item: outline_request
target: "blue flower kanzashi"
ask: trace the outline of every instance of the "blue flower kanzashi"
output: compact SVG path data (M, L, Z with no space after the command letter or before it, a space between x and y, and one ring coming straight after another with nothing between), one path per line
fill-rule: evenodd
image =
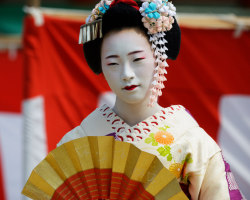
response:
M160 15L157 11L157 7L155 3L151 2L147 8L146 7L145 12L150 19L153 18L157 19L160 18Z
M168 2L168 0L162 0L162 3L166 6Z
M103 15L106 11L107 10L109 9L109 5L107 5L104 1L104 5L100 7L99 6L99 10Z

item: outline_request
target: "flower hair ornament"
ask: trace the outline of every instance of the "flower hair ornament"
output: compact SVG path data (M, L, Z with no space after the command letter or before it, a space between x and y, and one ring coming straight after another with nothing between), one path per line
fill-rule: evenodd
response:
M98 38L102 38L102 17L108 9L116 4L121 2L129 5L137 9L141 13L142 17L142 22L145 28L148 30L149 40L151 44L151 47L154 53L156 65L150 90L151 91L150 100L148 106L153 106L157 102L158 96L162 95L162 90L164 86L163 82L166 81L165 74L167 74L166 68L168 65L166 61L168 57L166 53L169 49L165 46L168 42L164 37L166 34L166 32L171 30L174 22L175 22L176 9L174 5L166 0L142 0L142 5L140 8L135 1L131 0L101 0L95 7L92 11L90 15L86 20L86 24L81 26L79 38L79 44L83 44L90 41L94 40Z

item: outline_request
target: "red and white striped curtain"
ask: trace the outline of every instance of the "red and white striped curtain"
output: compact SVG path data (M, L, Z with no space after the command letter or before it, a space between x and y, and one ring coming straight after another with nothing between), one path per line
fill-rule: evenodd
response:
M31 16L26 17L24 23L23 65L19 67L24 69L24 97L22 103L23 131L18 139L22 140L19 146L9 150L22 152L22 159L18 160L9 157L4 149L9 145L3 144L7 141L14 145L15 138L6 139L9 135L7 129L1 135L2 170L4 187L6 199L19 199L21 191L14 191L8 183L15 178L8 171L9 165L18 166L22 163L24 164L23 173L25 177L21 180L15 180L21 190L23 182L32 168L51 150L55 148L57 143L63 135L77 125L106 98L113 97L103 75L96 76L88 67L84 59L81 45L78 45L78 35L81 21L77 20L58 18L44 15L44 24L36 26ZM249 132L250 128L250 61L249 57L250 43L250 32L243 32L238 38L234 37L234 30L197 29L185 27L181 27L182 33L182 39L180 55L176 61L169 61L169 67L163 95L160 99L160 104L165 107L174 104L182 104L187 108L197 121L221 146L225 156L228 160L244 195L250 197L248 189L250 185L248 167L250 163L250 155L248 149L250 142ZM10 90L14 81L3 85ZM15 196L17 198L9 198Z

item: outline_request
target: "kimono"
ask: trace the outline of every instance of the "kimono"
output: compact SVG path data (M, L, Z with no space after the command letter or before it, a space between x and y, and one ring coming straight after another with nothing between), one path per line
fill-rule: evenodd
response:
M139 123L133 126L129 126L118 116L117 116L109 106L103 105L91 113L88 117L83 120L81 124L66 134L58 144L58 146L71 140L87 136L104 136L106 135L113 136L118 140L131 143L143 151L156 155L167 169L169 169L176 177L179 182L182 189L190 199L215 200L224 200L228 199L239 200L243 199L234 178L229 166L223 158L221 150L214 140L201 128L195 120L183 106L179 105L175 105L165 108Z

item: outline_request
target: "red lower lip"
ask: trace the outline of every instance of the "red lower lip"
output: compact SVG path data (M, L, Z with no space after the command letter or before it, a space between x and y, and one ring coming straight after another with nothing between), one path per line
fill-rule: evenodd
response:
M127 86L123 89L129 90L130 90L130 91L135 89L137 86L135 85L131 85L133 86Z

